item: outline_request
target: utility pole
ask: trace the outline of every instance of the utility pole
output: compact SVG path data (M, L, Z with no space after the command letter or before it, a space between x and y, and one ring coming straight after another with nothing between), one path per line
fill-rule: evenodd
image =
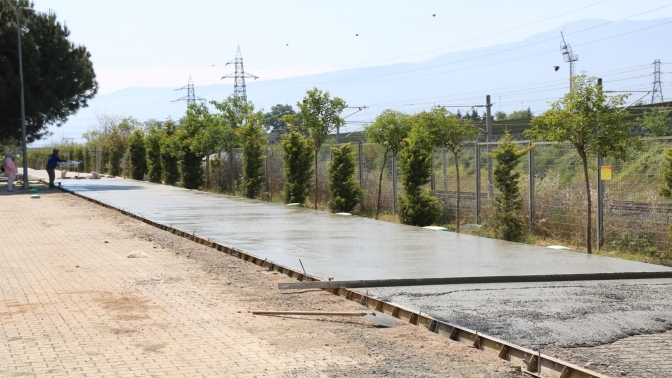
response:
M237 50L236 58L225 65L233 64L235 67L235 73L223 76L222 79L229 78L234 78L234 97L238 97L243 98L245 102L247 102L246 93L246 88L245 79L247 78L258 79L258 77L250 74L246 74L244 71L242 54L238 45Z
M486 95L486 134L487 150L489 151L491 147L489 143L492 142L492 124L491 107L492 107L490 95ZM494 198L494 194L493 177L492 178L493 170L493 163L492 158L488 153L487 159L488 181L488 185L489 195L490 199Z
M191 74L190 73L188 84L176 90L177 91L183 90L187 89L187 95L183 97L173 101L172 102L186 101L188 106L197 102L195 101L205 101L205 99L195 96L194 86Z
M17 1L15 11L17 27L18 52L20 87L20 100L21 122L22 144L22 189L29 189L28 161L27 146L27 136L25 110L24 87L22 52L21 33L20 12L21 10L34 13L34 9L27 7L19 7L18 3Z
M663 97L661 81L661 76L660 67L661 61L658 59L654 61L654 77L653 88L652 99L651 104L664 102Z
M604 206L605 184L603 180L602 173L602 166L604 166L604 157L598 154L597 157L597 247L598 251L602 248L604 239ZM598 86L601 90L603 85L602 78L598 78Z
M565 62L569 63L570 90L572 90L572 79L574 75L574 62L579 61L579 56L573 53L570 45L565 42L564 35L562 31L561 34L562 40L561 47L561 51L564 58Z

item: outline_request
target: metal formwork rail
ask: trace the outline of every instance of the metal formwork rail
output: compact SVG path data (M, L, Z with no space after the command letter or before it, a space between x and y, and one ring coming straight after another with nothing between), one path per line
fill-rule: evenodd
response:
M458 342L497 356L510 362L532 376L548 378L610 378L607 376L570 363L499 339L468 328L435 319L418 311L404 307L400 305L379 300L355 291L344 288L327 288L326 291L358 303L368 308L394 317L401 320L418 326L422 326L432 332ZM189 232L155 222L141 216L61 187L60 189L71 194L106 208L111 209L160 229L254 264L283 274L301 281L321 281L321 279L275 263L232 247L226 246Z

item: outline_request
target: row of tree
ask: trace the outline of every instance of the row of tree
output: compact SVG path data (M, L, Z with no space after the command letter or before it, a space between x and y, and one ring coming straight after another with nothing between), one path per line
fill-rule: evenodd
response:
M263 171L264 146L272 135L280 138L283 152L285 184L283 194L285 202L305 203L311 187L313 191L312 205L317 209L319 201L318 153L330 134L345 123L340 115L346 104L343 100L314 88L297 104L298 113L290 108L276 109L270 113L255 112L252 104L243 98L230 97L221 102L213 101L215 113L203 104L192 104L178 124L170 120L142 125L132 119L102 119L101 128L86 134L89 147L103 149L103 160L109 161L110 173L119 174L125 161L133 178L142 179L146 173L149 181L178 184L191 189L206 188L211 154L221 151L228 151L229 163L233 167L233 148L243 147L242 191L247 198L259 197L265 179ZM453 155L457 187L457 201L455 209L455 222L458 233L460 228L460 168L457 157L467 144L475 142L482 132L471 118L455 116L442 107L415 114L407 114L391 110L383 111L365 131L368 141L381 145L384 151L378 185L376 218L380 212L382 182L389 159L398 158L404 192L400 199L398 216L402 223L421 226L435 223L441 211L438 201L425 187L431 181L433 152L438 148L444 148ZM591 251L591 202L588 159L597 155L623 160L629 159L629 152L640 149L641 139L633 134L636 124L625 120L627 109L622 108L626 95L606 96L596 79L583 74L573 78L573 90L551 105L548 111L531 119L526 135L533 141L549 141L557 144L570 143L581 158L586 188L586 240L587 250ZM491 155L497 162L494 169L494 183L502 196L495 198L495 213L490 224L497 235L503 239L520 240L524 228L515 167L527 149L517 149L508 136ZM334 211L350 211L360 200L362 195L354 177L355 165L352 147L332 148L333 160L329 168L329 187L333 196L327 206ZM277 121L272 127L270 120Z
M382 113L367 130L369 141L382 145L385 149L384 161L390 156L399 155L404 192L400 200L399 217L403 223L423 226L432 223L438 218L439 210L437 201L430 191L421 191L422 186L430 182L432 170L431 157L436 148L441 147L452 153L454 158L457 189L457 202L455 210L456 230L460 230L460 173L457 157L467 143L474 142L482 132L473 123L472 119L450 114L444 109L437 108L415 115L408 115L388 110ZM592 236L591 232L592 208L588 162L589 158L597 156L608 157L623 161L631 158L631 152L641 150L641 138L632 134L637 124L625 121L628 111L623 106L627 95L606 96L597 78L581 74L573 78L573 90L551 105L550 109L530 121L531 127L524 132L531 141L549 141L556 145L567 143L573 147L581 159L585 181L587 214L586 225L586 244L588 253L592 252ZM521 213L522 207L518 187L519 174L514 171L520 159L530 149L517 149L508 135L491 155L497 162L494 171L494 184L500 192L495 199L495 214L491 220L491 226L498 237L509 240L517 240L522 237L523 227ZM380 208L380 183L377 203Z

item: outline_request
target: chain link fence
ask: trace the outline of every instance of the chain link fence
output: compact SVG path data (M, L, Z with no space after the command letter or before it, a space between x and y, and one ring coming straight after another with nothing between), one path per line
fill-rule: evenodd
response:
M611 249L639 250L643 253L668 255L671 247L668 234L672 211L672 201L658 195L659 188L664 184L665 150L672 147L672 138L644 139L644 148L626 163L607 159L599 165L611 166L612 178L598 186L598 160L592 157L587 163L592 206L590 224L595 247L607 247ZM519 164L521 192L525 205L523 210L530 231L541 237L577 245L584 245L587 225L586 186L581 159L571 145L552 145L548 143L533 143L534 148ZM492 183L493 161L488 154L498 147L496 142L486 143L469 143L457 156L460 178L460 210L462 223L486 224L492 211L492 202L497 192ZM354 210L370 216L375 211L382 168L381 209L382 213L395 214L397 198L403 194L399 172L394 173L395 158L390 155L385 162L384 149L376 144L355 144L356 174L364 193L362 203ZM433 173L431 182L425 188L433 190L443 207L440 223L449 224L454 221L454 214L457 201L457 182L455 157L449 150L437 149L433 156ZM267 148L264 170L267 177L265 199L282 203L283 173L282 149L278 146ZM318 185L319 207L324 209L329 200L328 169L332 156L331 145L323 146L318 155ZM210 184L224 192L230 191L231 171L228 154L220 153L221 164L211 164ZM235 149L234 154L234 176L236 185L241 186L242 150ZM530 146L528 141L517 141L521 149ZM309 202L314 203L314 193L311 188ZM604 195L598 197L598 188ZM603 216L599 216L601 205Z

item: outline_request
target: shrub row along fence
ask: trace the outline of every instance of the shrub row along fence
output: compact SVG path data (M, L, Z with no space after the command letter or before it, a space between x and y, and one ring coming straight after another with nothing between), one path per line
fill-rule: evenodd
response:
M645 138L643 149L627 162L591 159L589 172L592 203L594 246L635 251L653 256L660 255L669 260L671 245L667 235L672 213L672 201L659 196L659 188L664 184L665 150L672 147L672 137ZM532 143L535 147L518 167L521 177L521 193L525 202L525 216L530 231L537 235L577 245L585 245L586 191L580 157L570 145L553 146L547 143ZM491 211L492 200L497 193L492 185L490 152L498 147L496 142L469 144L458 156L461 180L461 217L464 223L487 224ZM381 209L383 213L395 214L397 200L403 191L395 159L390 157L383 168L383 150L379 145L360 143L354 146L358 178L364 194L358 210L368 215L375 212L378 183L382 167L383 171ZM431 183L427 185L439 199L444 210L438 223L447 224L453 222L456 203L456 179L453 155L439 148L433 156L433 174ZM235 184L237 194L241 194L242 150L235 149L232 166L227 152L210 155L207 190L229 193ZM282 202L283 174L282 150L279 145L267 148L265 161L266 185L261 199ZM328 183L328 165L331 158L331 146L324 146L318 155L319 197L321 208L330 198ZM94 171L101 154L83 150L64 151L64 158L81 160L81 172ZM29 163L31 167L43 169L47 155L46 151L43 155L33 154ZM599 166L611 166L612 180L601 180L598 186L598 170ZM530 145L528 141L517 141L522 148ZM308 201L314 202L312 190Z
M592 203L594 246L633 250L649 254L667 254L670 249L668 230L672 213L672 201L658 196L658 190L663 184L664 150L672 147L672 138L644 139L644 149L627 162L591 159L589 172ZM530 231L537 235L577 245L584 245L587 212L584 176L580 158L570 145L553 146L547 143L532 143L534 148L518 167L521 177L521 192L525 202L525 215ZM492 160L487 153L498 147L495 142L470 144L458 156L461 180L461 216L464 223L487 223L496 191L492 184ZM365 193L358 210L367 214L375 212L379 174L383 168L382 193L382 212L395 214L397 200L403 191L395 159L390 158L383 167L383 149L377 145L360 143L354 146L358 170L356 174ZM438 223L447 224L453 222L457 195L454 157L443 150L437 150L433 156L433 174L431 183L427 185L440 200L444 210ZM283 177L282 151L279 146L266 149L266 162L264 168L267 179L262 199L280 202L282 197ZM226 152L211 156L208 186L210 190L231 191L231 164ZM318 156L319 193L320 207L330 199L327 170L331 155L330 146L324 146ZM234 150L233 182L240 194L242 164L242 150ZM612 177L598 185L598 170L599 166L611 166ZM522 148L531 144L526 141L519 141ZM311 189L310 202L315 201ZM598 186L603 194L598 196Z

